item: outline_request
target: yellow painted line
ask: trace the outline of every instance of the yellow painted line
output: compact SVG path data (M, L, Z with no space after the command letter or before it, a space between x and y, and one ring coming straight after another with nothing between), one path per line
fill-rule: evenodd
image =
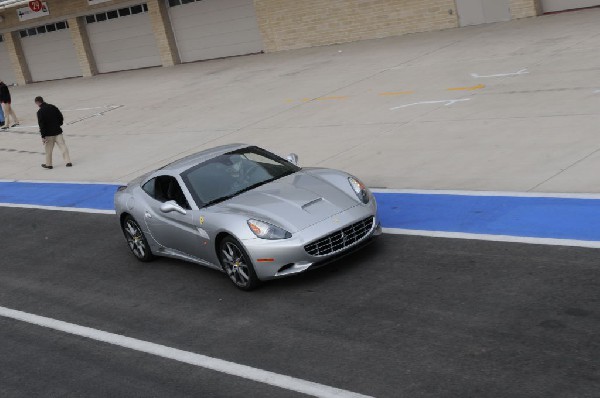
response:
M384 92L378 94L381 96L393 96L408 95L413 94L416 92L411 90L409 91L390 92Z
M468 87L461 87L449 88L446 90L451 91L472 91L485 88L486 86L483 84L479 84L479 85Z

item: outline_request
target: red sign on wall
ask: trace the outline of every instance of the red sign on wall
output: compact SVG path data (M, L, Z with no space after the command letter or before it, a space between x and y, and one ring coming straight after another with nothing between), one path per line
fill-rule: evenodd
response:
M33 1L29 1L29 8L34 12L38 12L42 10L43 5L41 0L31 0Z

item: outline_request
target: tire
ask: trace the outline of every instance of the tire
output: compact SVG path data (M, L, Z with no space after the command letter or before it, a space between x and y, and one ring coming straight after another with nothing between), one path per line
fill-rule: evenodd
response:
M241 244L231 236L227 236L220 241L219 246L218 255L222 268L236 287L242 290L249 291L257 287L260 283L249 257Z
M141 228L134 218L128 215L127 215L123 222L122 229L132 254L140 261L144 262L148 262L154 259L155 257L152 253L149 245L143 233Z

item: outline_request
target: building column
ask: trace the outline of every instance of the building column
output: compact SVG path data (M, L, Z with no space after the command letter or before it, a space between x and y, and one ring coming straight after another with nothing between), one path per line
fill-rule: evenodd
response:
M541 0L510 0L510 7L511 15L512 19L517 19L536 16L541 15L542 11Z
M148 0L147 3L153 30L155 36L163 66L172 66L180 63L179 55L168 12L167 6L165 0Z
M83 77L90 77L96 75L98 73L95 61L91 48L84 19L82 16L68 19L69 28L82 73Z
M12 64L17 82L20 86L31 82L31 76L22 47L19 35L17 31L14 31L9 33L4 34L5 41L10 60Z

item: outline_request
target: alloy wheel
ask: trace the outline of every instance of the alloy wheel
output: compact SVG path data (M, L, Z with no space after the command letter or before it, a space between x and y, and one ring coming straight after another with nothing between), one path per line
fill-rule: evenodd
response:
M222 245L221 252L222 261L226 272L232 281L239 287L245 287L249 284L250 278L250 272L248 264L246 262L245 257L241 249L235 244L233 242L227 241Z

